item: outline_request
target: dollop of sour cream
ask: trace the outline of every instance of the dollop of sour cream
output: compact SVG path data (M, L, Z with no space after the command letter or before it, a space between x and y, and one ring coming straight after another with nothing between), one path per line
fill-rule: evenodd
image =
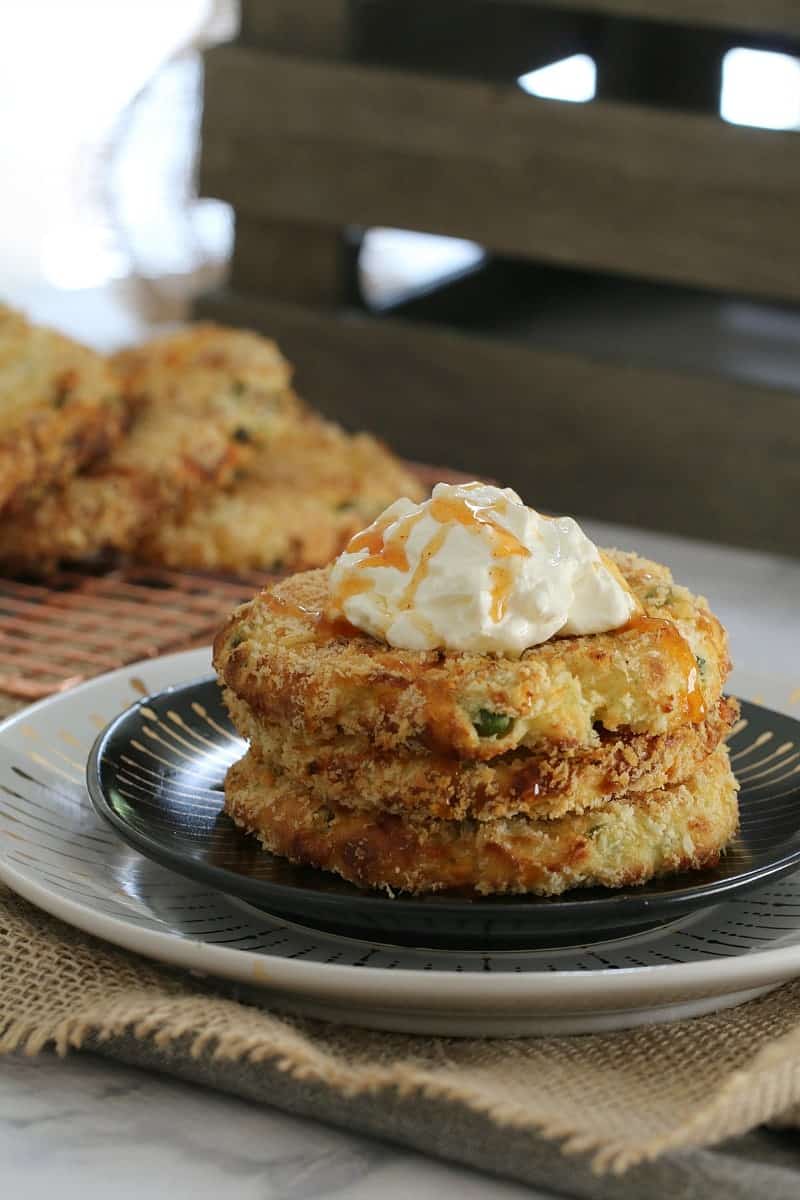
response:
M639 606L614 564L602 555L571 517L550 518L525 505L515 491L474 482L460 485L437 484L430 499L420 504L401 498L351 541L332 566L327 616L347 622L394 647L416 650L442 649L519 657L525 650L558 635L594 634L626 625Z

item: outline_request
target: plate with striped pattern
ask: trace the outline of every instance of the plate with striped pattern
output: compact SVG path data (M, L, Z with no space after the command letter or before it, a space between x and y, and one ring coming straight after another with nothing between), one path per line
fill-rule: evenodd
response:
M330 872L294 864L263 849L254 837L244 835L223 811L223 788L226 771L248 748L229 719L215 675L142 699L123 712L98 738L88 758L88 791L98 814L143 856L287 920L363 940L450 950L525 950L610 940L665 923L777 879L800 866L800 808L790 779L800 753L792 754L793 719L744 703L742 719L733 732L732 752L737 755L749 741L757 743L752 765L743 760L740 799L741 831L716 867L664 876L637 886L580 888L550 898L533 895L481 895L448 891L420 896L360 888ZM769 746L778 737L777 752Z
M796 872L761 882L755 891L720 899L713 906L625 936L527 949L436 948L393 944L384 937L346 934L269 912L202 879L190 879L139 853L94 812L85 784L86 763L99 732L132 702L209 674L209 652L200 649L129 666L23 711L0 726L0 879L36 905L80 929L151 958L231 982L239 995L276 1008L376 1028L457 1036L507 1036L598 1031L699 1014L739 1003L800 974L800 877ZM788 850L800 821L800 723L748 704L732 742L733 761L754 815L751 835L781 819ZM222 745L209 720L224 728L211 708L197 702L209 747ZM197 738L176 723L170 745L197 747ZM162 752L159 742L144 734L140 742ZM216 767L224 773L224 752Z

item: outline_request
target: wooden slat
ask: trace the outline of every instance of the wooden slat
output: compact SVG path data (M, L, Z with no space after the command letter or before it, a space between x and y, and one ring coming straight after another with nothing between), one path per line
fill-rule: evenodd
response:
M581 106L531 98L514 88L288 58L248 49L221 47L208 54L202 188L252 216L332 224L392 225L471 238L499 252L786 299L800 298L795 214L800 204L800 145L795 134L733 127L713 118L601 103Z
M389 440L398 451L412 458L446 462L474 474L492 476L518 489L529 502L548 510L570 512L800 555L796 516L800 506L800 399L797 394L676 371L639 368L529 348L497 338L473 337L389 319L327 313L220 292L199 302L199 314L259 328L276 337L298 368L298 388L313 403L354 428L371 428Z
M287 222L260 221L241 216L237 218L231 277L232 286L244 290L253 289L266 292L275 297L317 304L338 304L344 299L345 275L344 249L340 230L331 227Z
M573 54L590 51L589 32L595 21L580 14L559 12L519 3L497 4L487 0L356 0L352 16L351 61L382 67L509 82L520 75Z
M760 34L780 34L795 38L800 37L800 8L795 0L546 0L546 7L574 11L598 13L609 16L631 16L643 19L675 22L689 26L708 26L750 31ZM517 3L539 6L542 0L516 0Z
M346 58L375 65L507 81L535 68L588 49L588 22L583 16L514 3L499 5L487 0L351 0L243 0L240 42L244 45L311 58Z
M336 57L347 52L350 46L352 0L240 0L240 40L245 44L265 46L282 53L328 56Z
M796 0L545 0L481 0L484 5L502 9L540 9L549 14L554 10L581 16L587 13L603 16L636 18L646 21L672 22L690 27L707 27L747 32L758 35L778 35L793 39L800 38L800 7ZM358 23L360 10L378 8L377 4L348 0L242 0L242 40L291 53L341 53L348 38L341 32L348 27L350 9L354 11L354 25ZM400 13L418 4L429 10L439 4L439 0L383 0L381 7L388 10L394 7Z

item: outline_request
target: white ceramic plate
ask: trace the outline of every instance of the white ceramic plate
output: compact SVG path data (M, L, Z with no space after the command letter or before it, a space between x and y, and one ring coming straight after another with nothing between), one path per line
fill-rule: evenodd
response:
M202 676L210 668L207 651L191 651L127 667L30 708L0 726L0 878L33 903L74 926L145 956L236 982L240 994L283 1009L376 1028L457 1036L506 1036L597 1031L694 1015L737 1004L800 974L800 876L794 876L659 930L592 946L489 954L405 948L360 941L285 923L155 865L126 846L93 812L84 784L84 763L98 730L139 696ZM767 753L763 742L753 753Z

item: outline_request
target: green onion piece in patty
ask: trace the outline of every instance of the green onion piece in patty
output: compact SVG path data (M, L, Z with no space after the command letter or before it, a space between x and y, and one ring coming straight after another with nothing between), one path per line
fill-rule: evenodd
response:
M509 715L484 709L479 709L473 723L478 735L483 738L492 737L499 737L507 734L514 722L514 718Z

